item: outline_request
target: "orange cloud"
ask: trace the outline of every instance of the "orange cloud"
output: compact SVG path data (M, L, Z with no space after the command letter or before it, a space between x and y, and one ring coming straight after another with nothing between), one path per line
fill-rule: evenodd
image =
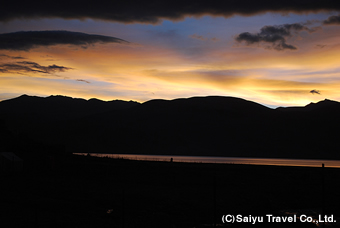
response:
M340 33L335 26L330 26L316 33L309 34L308 39L296 40L292 43L300 48L293 52L275 52L263 49L244 47L232 47L232 43L212 42L212 46L202 48L199 52L195 53L174 49L160 45L110 44L106 45L98 44L94 47L90 46L86 49L65 46L38 47L28 53L21 51L14 52L2 51L1 63L23 61L3 56L19 56L28 61L35 62L42 66L56 65L71 68L73 70L56 73L57 77L27 72L27 76L2 73L0 79L1 84L0 88L3 93L13 92L40 95L60 94L76 97L90 98L95 97L106 100L121 99L143 101L156 98L170 99L182 97L213 95L236 96L267 104L280 105L305 105L317 99L338 99L340 95L337 88L340 84L340 77L338 68L340 56L340 43L338 39ZM314 89L321 90L321 96L314 96L308 92ZM316 45L326 45L321 48L316 48Z

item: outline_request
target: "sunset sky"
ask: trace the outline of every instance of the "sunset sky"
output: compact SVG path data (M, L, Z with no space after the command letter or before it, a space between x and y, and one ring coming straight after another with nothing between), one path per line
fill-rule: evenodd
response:
M336 1L287 1L280 3L265 0L259 1L242 0L234 1L151 1L147 2L131 0L122 2L110 1L60 1L50 5L42 1L33 0L20 3L13 1L1 7L0 12L0 101L25 94L38 96L61 95L88 99L93 97L104 100L133 100L141 102L153 99L172 99L185 97L214 95L238 97L257 102L271 107L305 105L325 99L340 101L340 4Z

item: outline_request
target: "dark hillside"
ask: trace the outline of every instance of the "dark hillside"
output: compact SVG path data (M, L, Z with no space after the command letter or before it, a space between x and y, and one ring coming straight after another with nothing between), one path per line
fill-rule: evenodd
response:
M340 159L339 149L340 144L335 133L340 126L340 103L327 100L301 107L294 107L271 109L256 103L239 98L214 96L169 100L153 100L140 104L136 102L116 101L105 102L95 99L85 100L59 96L52 96L47 98L31 97L25 95L14 99L0 102L0 118L6 121L8 128L15 133L27 135L42 143L64 145L66 151L73 152L95 152L118 153L147 154L197 155L218 156L310 158Z

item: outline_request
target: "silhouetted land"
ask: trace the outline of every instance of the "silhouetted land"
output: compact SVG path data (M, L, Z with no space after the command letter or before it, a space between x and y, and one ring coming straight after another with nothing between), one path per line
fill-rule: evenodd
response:
M138 161L69 155L57 160L42 163L34 158L26 161L24 173L13 175L1 172L0 204L1 227L149 227L212 227L214 210L217 223L221 223L222 214L263 215L268 214L284 215L284 211L311 216L315 213L321 213L322 207L322 181L321 168L313 168L220 164L183 163ZM325 212L339 218L340 212L339 206L340 198L339 190L340 186L340 169L325 168ZM309 223L288 223L269 224L259 223L256 225L238 224L227 227L316 227Z
M137 102L116 100L106 102L95 99L86 100L60 96L52 96L45 98L24 95L17 98L0 102L0 108L1 132L11 132L5 136L9 139L1 146L6 150L22 152L27 151L46 151L48 147L52 150L68 152L88 152L146 154L189 155L290 158L311 158L340 159L340 142L336 133L340 126L340 102L325 100L302 107L294 107L271 109L256 103L238 98L228 97L197 97L185 99L165 100L152 100L141 104ZM18 144L27 146L19 148Z
M321 168L286 167L214 164L152 162L76 156L71 152L98 152L121 153L227 156L306 158L318 158L339 159L340 142L336 133L339 128L340 104L336 102L327 100L301 107L271 109L243 99L228 97L201 97L168 101L154 100L141 104L136 102L116 101L106 102L94 99L88 101L60 96L44 98L24 96L0 102L0 152L6 151L15 152L24 162L24 172L18 174L1 170L0 205L1 227L190 227L212 227L214 213L217 223L221 223L222 214L264 215L268 213L283 215L284 211L310 215L321 212L324 195L326 213L340 217L339 205L340 169L325 168L325 194L322 194L322 181ZM254 225L237 224L230 227L287 227L286 223L262 224ZM294 223L288 227L313 227L315 225Z

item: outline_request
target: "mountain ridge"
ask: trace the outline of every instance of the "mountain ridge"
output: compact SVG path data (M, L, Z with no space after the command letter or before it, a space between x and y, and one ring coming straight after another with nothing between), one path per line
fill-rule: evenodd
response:
M165 102L179 102L189 100L206 100L213 101L213 99L217 100L217 99L221 100L223 99L231 101L229 104L236 103L235 101L243 101L249 104L251 103L255 105L260 106L271 109L284 109L307 108L311 108L309 109L319 108L320 106L327 107L336 105L340 105L340 102L328 99L321 100L315 103L312 102L304 106L292 106L284 107L270 108L264 105L251 101L242 98L227 96L197 96L185 98L178 98L169 100L165 99L154 99L146 101L141 103L136 101L130 100L131 101L119 100L118 99L114 100L105 101L97 98L91 98L87 100L83 98L75 98L67 96L61 95L51 95L47 97L34 96L23 94L23 95L13 98L1 101L0 102L1 103L11 102L15 102L23 104L25 102L33 101L33 99L43 101L49 101L53 100L58 101L76 101L86 103L113 103L117 102L134 104L136 105Z
M142 103L130 101L103 101L96 99L78 99L62 96L52 96L45 98L33 97L24 95L17 98L0 102L0 120L4 121L9 130L15 134L19 134L45 144L60 145L68 152L94 152L144 154L163 154L209 156L270 157L340 159L340 155L337 151L340 146L336 136L333 132L340 127L340 122L337 117L340 112L340 102L325 100L302 107L291 107L272 109L257 103L240 98L216 96L183 98L171 100L152 100Z

